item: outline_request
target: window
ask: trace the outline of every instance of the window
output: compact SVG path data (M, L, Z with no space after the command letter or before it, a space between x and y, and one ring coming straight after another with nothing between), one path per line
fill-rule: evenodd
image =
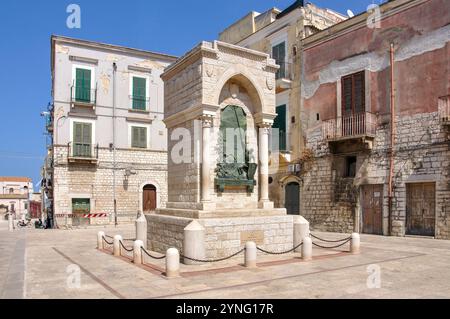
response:
M14 189L12 188L9 189L9 194L14 194Z
M140 127L132 126L131 129L131 147L134 148L147 148L147 128L145 127Z
M276 64L280 65L280 69L277 71L276 75L276 79L285 78L286 78L286 56L286 47L285 42L282 42L272 47L272 58L276 60Z
M75 101L79 102L90 103L91 101L91 69L76 68L75 75Z
M85 214L90 212L90 199L86 199L82 198L83 199L77 198L73 198L72 201L72 213L75 214Z
M350 157L346 157L346 161L345 172L344 177L353 178L356 176L356 164L357 160L356 156L348 156Z
M92 124L83 122L73 122L73 157L92 157Z
M146 110L147 92L147 87L146 89L147 83L146 78L139 77L133 76L132 79L132 109L137 110Z
M27 210L28 208L28 204L26 201L24 204L24 209Z
M351 116L360 113L365 112L365 75L364 71L346 76L342 78L342 114L345 118L345 116Z
M277 117L274 120L273 127L273 132L278 132L279 139L278 140L278 149L281 151L287 151L286 138L286 105L282 105L277 107L276 108ZM272 143L274 150L276 150L276 138L272 139Z

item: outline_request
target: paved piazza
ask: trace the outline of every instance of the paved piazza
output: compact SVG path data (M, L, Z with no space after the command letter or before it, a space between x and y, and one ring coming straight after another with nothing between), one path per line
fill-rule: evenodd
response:
M181 267L181 277L169 280L162 275L164 261L147 260L147 266L137 267L125 258L114 257L110 254L96 249L96 233L103 229L108 235L122 234L124 238L134 238L134 226L130 225L106 228L100 227L72 230L17 230L13 233L7 232L7 224L0 222L0 298L7 298L450 298L450 241L415 238L384 237L361 235L362 252L358 255L351 255L341 251L348 250L348 244L341 249L325 250L314 248L314 260L304 263L297 254L278 256L258 256L258 268L249 270L242 267L243 255L231 260L213 264ZM319 236L331 239L342 238L344 234L314 233ZM371 273L380 268L380 288L367 288L377 286L376 274ZM80 269L79 286L73 276L77 273Z

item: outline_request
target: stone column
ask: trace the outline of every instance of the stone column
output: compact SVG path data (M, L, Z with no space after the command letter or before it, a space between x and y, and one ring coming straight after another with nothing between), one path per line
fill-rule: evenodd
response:
M268 181L269 173L269 134L271 125L264 122L259 124L259 143L258 147L259 149L259 177L260 191L259 208L273 208L273 204L269 200L269 185Z
M143 242L144 248L147 248L147 221L144 214L142 212L141 214L137 220L135 222L136 236L136 240L139 240Z
M209 141L211 137L210 134L213 118L212 116L203 116L199 119L202 121L202 152L201 175L201 203L209 203L210 201L209 193L210 187L210 145Z

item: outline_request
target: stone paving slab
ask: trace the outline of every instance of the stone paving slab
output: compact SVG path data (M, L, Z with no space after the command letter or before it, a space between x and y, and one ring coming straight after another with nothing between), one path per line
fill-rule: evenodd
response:
M314 248L315 259L304 263L295 253L288 256L258 256L260 267L250 270L240 266L244 257L204 266L183 266L186 275L170 280L155 272L140 268L124 259L96 250L96 233L102 229L108 234L123 233L133 235L133 225L114 228L93 228L74 230L38 230L32 229L11 233L0 227L1 250L0 259L0 278L2 298L100 298L261 298L265 299L282 298L450 298L450 241L410 238L385 237L362 235L362 251L360 255L342 254L339 249L328 251ZM378 265L381 271L381 288L370 289L367 285L369 265ZM75 265L80 266L80 288L72 288L67 284L69 275L68 270ZM343 234L316 233L329 239L343 238ZM227 267L229 271L215 271ZM22 262L25 275L21 276ZM160 261L158 265L163 267L165 261Z

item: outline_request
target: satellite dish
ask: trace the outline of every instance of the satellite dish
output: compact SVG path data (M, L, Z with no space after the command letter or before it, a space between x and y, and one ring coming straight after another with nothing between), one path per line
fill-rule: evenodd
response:
M347 10L347 14L350 18L354 17L354 13L349 9Z

